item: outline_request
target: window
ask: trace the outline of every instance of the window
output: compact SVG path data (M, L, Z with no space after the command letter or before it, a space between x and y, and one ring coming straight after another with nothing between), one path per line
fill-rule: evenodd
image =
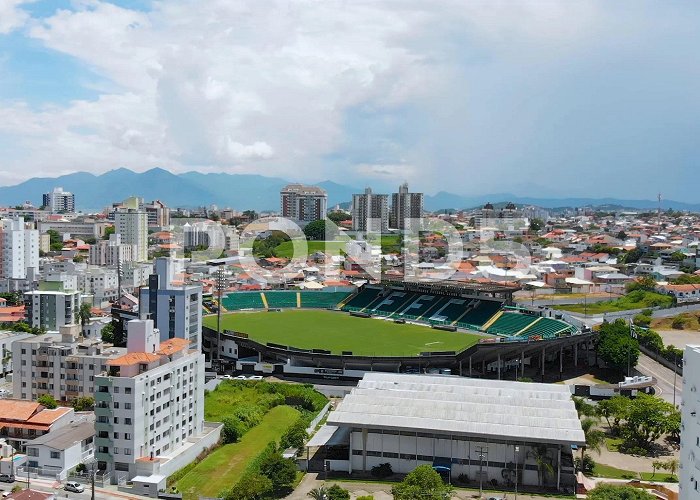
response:
M125 409L130 410L132 408L131 403L127 402L126 404L125 402Z
M124 433L124 439L127 440L131 440L131 433Z
M127 425L131 425L132 423L132 419L127 417L127 418L124 419L124 424Z
M59 459L60 457L60 452L56 451L52 451L50 454L50 457L53 459Z
M126 387L125 390L125 394L131 394L132 392L132 388L130 387Z

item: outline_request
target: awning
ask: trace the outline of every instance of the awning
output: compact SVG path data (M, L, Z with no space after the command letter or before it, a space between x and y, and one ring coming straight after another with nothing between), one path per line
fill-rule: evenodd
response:
M341 428L337 426L325 425L318 430L318 431L308 442L305 446L309 447L332 446L349 444L350 427L345 427Z

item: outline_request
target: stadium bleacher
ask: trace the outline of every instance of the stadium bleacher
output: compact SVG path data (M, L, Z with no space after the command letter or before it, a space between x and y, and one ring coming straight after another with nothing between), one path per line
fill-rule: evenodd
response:
M429 321L437 323L445 323L450 324L462 315L471 301L471 299L453 297L443 303L441 307L434 309L428 317Z
M299 292L301 296L301 308L334 308L345 299L349 296L349 292L329 292L307 291Z
M241 292L231 293L222 298L222 303L227 310L256 309L262 309L264 306L261 295L261 292L256 291L254 292Z
M480 328L490 320L500 309L502 305L500 302L481 300L473 309L459 319L457 326L476 328Z
M415 300L408 304L399 311L398 316L402 317L405 316L411 318L419 318L433 307L440 301L440 297L435 295L430 295L423 294L416 296Z
M268 306L270 308L297 308L297 291L265 291L264 293L267 300Z
M397 312L400 308L416 298L416 294L412 292L400 291L394 291L380 301L371 309L369 311L375 314L390 316Z
M537 322L540 317L512 312L504 312L497 320L488 327L487 333L489 333L506 336L514 336L530 327L536 322Z
M349 301L343 306L343 310L360 310L371 304L379 295L384 290L377 287L369 287L365 286Z
M533 324L526 330L522 332L520 336L525 336L529 337L534 335L538 335L545 339L549 339L557 337L558 335L571 333L575 330L573 326L560 320L549 318L541 318L540 320Z

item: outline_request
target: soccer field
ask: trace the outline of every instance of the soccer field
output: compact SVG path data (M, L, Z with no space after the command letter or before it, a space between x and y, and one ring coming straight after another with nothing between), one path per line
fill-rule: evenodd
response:
M321 310L284 310L280 312L241 312L222 315L222 329L228 329L249 334L250 338L264 344L270 342L305 349L326 349L337 355L344 351L351 351L354 355L387 356L414 356L427 351L461 351L478 342L479 335L460 332L448 332L417 325L405 324L396 324L389 320L353 317L345 313ZM216 315L203 318L205 326L216 329Z

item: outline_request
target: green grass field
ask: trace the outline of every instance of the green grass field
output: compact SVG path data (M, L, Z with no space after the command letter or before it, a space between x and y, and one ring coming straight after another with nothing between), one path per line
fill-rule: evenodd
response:
M638 291L634 291L626 295L611 301L607 301L584 304L579 303L575 304L557 305L553 306L554 309L563 310L578 313L597 314L647 308L658 306L667 307L673 303L673 299L669 296L652 292Z
M239 442L225 445L215 450L178 481L175 485L182 494L185 500L196 500L199 496L212 497L217 497L220 492L233 486L240 478L251 460L271 441L278 441L284 433L296 420L300 414L297 410L289 406L279 406L270 410L265 416L260 424L244 434Z
M246 333L253 339L262 343L270 342L305 349L325 349L338 354L344 351L351 351L356 355L414 356L427 351L461 351L478 342L480 336L466 333L441 331L422 326L406 324L398 324L385 320L353 317L345 313L321 310L287 310L280 312L235 313L222 316L222 328ZM216 316L204 317L204 325L216 329Z
M345 253L346 242L334 241L307 241L307 254L310 255L316 252L321 252L334 254ZM274 253L276 257L283 258L292 258L294 250L292 241L286 241L274 248Z

